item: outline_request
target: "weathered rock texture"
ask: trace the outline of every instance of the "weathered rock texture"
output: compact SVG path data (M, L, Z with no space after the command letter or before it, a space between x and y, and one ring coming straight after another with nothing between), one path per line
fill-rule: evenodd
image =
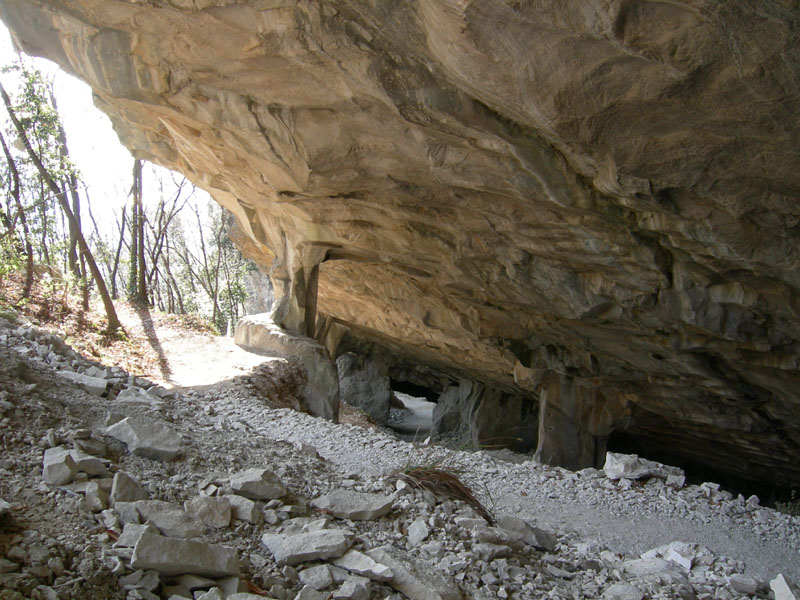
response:
M794 3L779 0L711 1L590 0L585 2L486 0L188 1L0 0L0 12L22 49L51 58L94 86L97 104L110 115L121 138L137 155L184 172L234 214L245 237L245 251L270 268L276 292L275 321L290 330L318 338L337 356L344 340L373 341L412 362L425 364L529 403L539 412L538 456L570 466L587 465L602 455L606 437L622 430L632 444L771 480L798 483L800 320L800 166L798 13Z

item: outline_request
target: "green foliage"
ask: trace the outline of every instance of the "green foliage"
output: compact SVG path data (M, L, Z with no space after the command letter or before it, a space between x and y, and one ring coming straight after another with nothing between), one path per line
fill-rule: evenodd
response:
M9 235L5 235L0 240L0 284L3 280L10 273L18 271L22 269L24 265L24 259L14 243L14 239Z

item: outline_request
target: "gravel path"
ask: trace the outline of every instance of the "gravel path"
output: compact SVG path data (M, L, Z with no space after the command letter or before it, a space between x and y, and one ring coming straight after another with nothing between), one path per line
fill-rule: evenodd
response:
M272 439L306 443L315 447L322 457L335 464L346 473L382 475L411 463L442 464L460 471L482 501L497 514L512 514L534 522L540 527L601 545L618 554L636 555L674 541L701 544L719 555L745 562L748 575L767 581L780 572L796 580L800 579L800 519L749 504L744 498L732 498L728 492L715 491L712 486L690 486L677 490L667 486L659 479L650 479L647 484L616 482L605 477L602 471L590 469L575 473L529 461L516 463L496 458L485 452L462 452L404 442L387 432L334 424L292 411L266 409L255 399L242 393L213 400L214 410L239 427Z
M272 410L246 391L224 386L223 396L216 395L213 383L228 380L269 359L237 347L230 338L213 338L209 343L208 336L174 336L171 331L157 331L172 372L171 383L182 387L211 385L204 398L234 427L273 439L312 445L324 457L346 473L381 475L410 464L442 464L459 470L482 501L496 513L518 515L554 532L605 547L617 554L634 556L674 541L697 543L722 556L728 556L745 564L748 574L766 582L780 572L800 582L800 520L708 487L690 486L676 491L656 478L643 485L611 481L600 471L589 469L576 473L539 464L518 455L455 451L402 441L392 432L336 424L285 409Z

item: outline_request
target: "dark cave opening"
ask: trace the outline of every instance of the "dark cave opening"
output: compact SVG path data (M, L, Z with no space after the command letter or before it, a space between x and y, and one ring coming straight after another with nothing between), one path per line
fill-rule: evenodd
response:
M777 483L739 476L727 470L716 468L711 464L699 460L695 457L675 450L676 445L669 447L668 437L659 442L648 435L637 434L636 430L622 430L611 433L607 441L607 451L617 453L636 454L640 457L680 468L685 472L687 485L691 484L698 485L704 482L720 483L720 488L735 495L740 494L745 498L754 495L758 496L761 506L774 507L776 502L789 500L792 491L790 487L778 485Z
M430 402L437 402L440 393L428 387L408 381L391 378L390 381L390 386L392 391L401 393L418 398L424 398Z

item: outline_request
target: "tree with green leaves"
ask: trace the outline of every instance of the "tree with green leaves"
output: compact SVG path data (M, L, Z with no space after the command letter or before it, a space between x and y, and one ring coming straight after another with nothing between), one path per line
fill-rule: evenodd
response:
M46 84L38 71L27 67L20 61L16 68L22 80L21 91L14 103L1 82L0 92L21 151L27 162L23 177L19 161L12 156L9 147L4 143L8 171L17 174L10 188L19 190L17 197L22 203L22 188L32 192L40 211L39 227L41 232L40 252L49 260L48 244L52 241L53 219L49 219L48 208L55 201L67 223L68 243L62 244L69 268L83 283L85 301L88 305L88 268L105 308L109 332L115 332L122 328L103 277L82 231L80 216L80 203L77 172L70 162L65 135ZM30 264L33 247L32 241L27 259ZM26 275L26 294L30 292ZM69 252L74 247L78 252ZM30 229L27 237L30 243Z

